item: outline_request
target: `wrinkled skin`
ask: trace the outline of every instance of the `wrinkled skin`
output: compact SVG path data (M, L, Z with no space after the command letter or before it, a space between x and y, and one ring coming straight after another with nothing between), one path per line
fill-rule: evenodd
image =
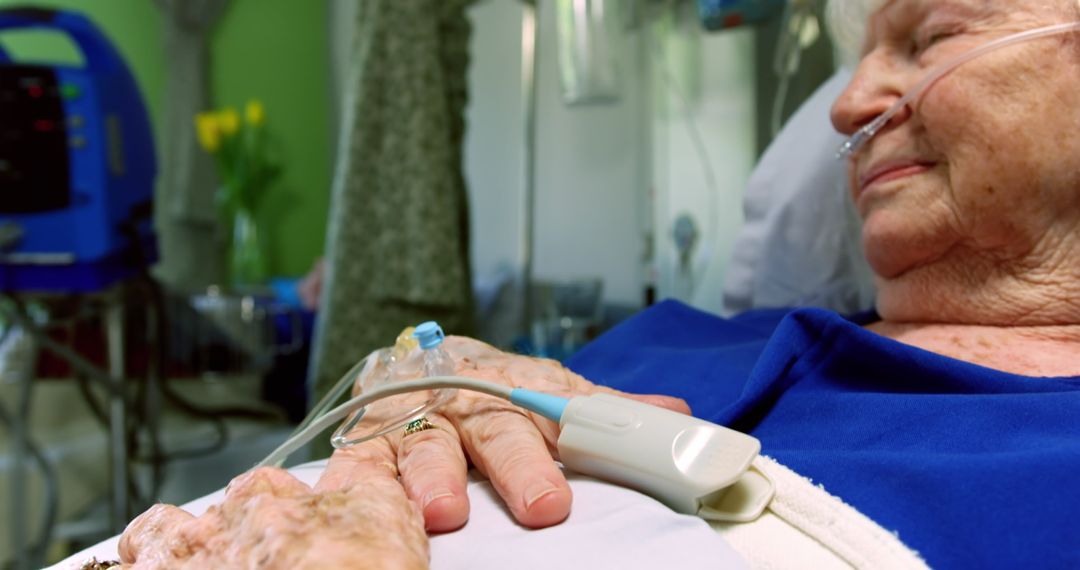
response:
M291 569L305 568L408 569L426 568L428 561L427 540L418 511L407 499L390 471L377 467L364 474L363 483L340 488L323 487L316 492L283 470L265 467L239 476L230 483L223 503L196 517L174 506L161 504L153 506L129 525L121 539L119 551L124 567L134 570L230 568Z
M425 530L440 531L456 529L467 522L469 509L466 491L468 460L491 480L517 520L530 528L560 523L569 513L572 492L554 460L558 425L494 397L462 390L428 420L440 427L407 436L397 433L335 452L314 490L280 469L264 468L239 476L228 486L225 502L197 518L171 505L156 505L129 524L121 540L120 553L126 566L135 569L212 568L355 568L406 569L427 567L428 547ZM553 361L508 354L473 339L449 336L443 346L455 361L456 374L565 396L616 391L596 386ZM632 396L636 399L688 413L683 401L665 396ZM373 405L364 422L381 420L379 406ZM424 401L426 394L411 395L410 401ZM368 427L363 421L356 430Z
M1033 376L1068 376L1080 374L1080 195L1080 53L1080 35L1073 33L1015 44L968 61L939 80L899 113L849 161L851 195L862 219L864 251L877 276L877 310L883 320L868 327L879 334L944 355L1004 371ZM832 108L833 125L848 136L886 110L933 70L959 56L1006 35L1079 19L1076 0L1017 2L1010 0L889 0L869 17L863 56L850 83Z
M571 491L562 472L555 463L558 427L554 422L488 395L462 390L436 413L427 414L427 418L440 428L404 436L397 434L338 451L333 456L323 481L347 476L350 470L373 465L397 465L407 494L422 510L429 531L449 531L464 525L468 519L469 507L466 492L467 470L470 463L487 476L517 521L528 527L539 528L559 523L570 513ZM683 401L672 397L630 395L595 385L552 360L532 358L503 352L476 340L460 337L448 337L442 346L455 361L456 374L563 396L584 395L599 392L619 394L688 414L690 409Z
M849 161L850 189L863 223L863 247L878 278L878 311L884 320L905 323L1009 327L1075 325L1080 319L1077 278L1080 274L1080 130L1080 35L1068 34L1015 44L973 59L944 76L898 114ZM1018 2L1007 0L892 0L870 16L862 61L831 111L836 130L849 136L883 112L937 67L998 38L1028 30L1078 20L1076 1Z

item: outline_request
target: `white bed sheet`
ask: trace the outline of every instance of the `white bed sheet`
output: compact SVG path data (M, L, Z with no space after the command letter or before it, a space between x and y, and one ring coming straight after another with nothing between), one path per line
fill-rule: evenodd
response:
M618 568L622 570L676 568L680 570L711 569L741 569L749 567L724 539L699 518L677 514L653 499L638 492L576 474L567 473L574 495L573 510L566 522L540 531L517 526L487 481L471 480L468 489L472 507L470 521L459 531L431 537L431 567L436 570L475 569L503 570L507 568L547 570L553 567L574 568ZM93 555L100 560L116 558L117 536L70 557L51 568L55 570L77 569ZM291 468L290 472L309 485L317 481L325 466L325 460ZM196 516L224 498L222 490L181 506Z

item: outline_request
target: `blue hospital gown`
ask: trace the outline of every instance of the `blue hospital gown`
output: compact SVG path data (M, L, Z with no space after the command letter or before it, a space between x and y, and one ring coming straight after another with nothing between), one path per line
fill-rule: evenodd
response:
M911 347L866 331L859 325L874 316L849 319L820 309L753 311L727 320L669 301L648 309L601 336L570 360L569 367L595 382L630 392L671 394L686 399L697 416L752 434L761 440L763 452L816 482L889 530L922 555L933 568L1080 568L1080 378L1034 378L999 372Z

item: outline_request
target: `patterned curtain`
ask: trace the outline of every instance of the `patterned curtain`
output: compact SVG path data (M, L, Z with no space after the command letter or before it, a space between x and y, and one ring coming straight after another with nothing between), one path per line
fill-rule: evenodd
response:
M218 241L217 215L214 200L217 181L211 158L198 145L193 124L195 113L209 108L208 66L209 62L208 37L230 0L155 0L163 18L165 59L168 63L164 99L163 131L159 133L161 169L156 198L156 221L161 259L156 271L165 283L180 291L198 291L221 281L222 249Z
M474 326L469 254L468 209L463 173L464 112L467 100L467 74L470 27L464 10L474 0L365 0L360 3L331 204L326 253L327 267L313 361L313 396L318 399L357 360L377 347L390 345L402 328L427 320L437 320L449 334L472 334Z

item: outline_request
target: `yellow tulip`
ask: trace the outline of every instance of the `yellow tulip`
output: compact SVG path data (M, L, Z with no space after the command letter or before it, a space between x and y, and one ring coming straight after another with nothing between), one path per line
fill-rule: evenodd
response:
M239 116L236 110L232 108L227 108L227 109L220 111L218 116L221 132L226 136L232 136L239 130L240 122Z
M212 112L197 113L195 121L198 139L200 144L207 152L214 153L220 148L221 142L221 127L219 124L218 116Z
M247 123L256 127L261 126L265 121L265 111L261 102L257 100L249 100L246 105L245 110L245 115Z

